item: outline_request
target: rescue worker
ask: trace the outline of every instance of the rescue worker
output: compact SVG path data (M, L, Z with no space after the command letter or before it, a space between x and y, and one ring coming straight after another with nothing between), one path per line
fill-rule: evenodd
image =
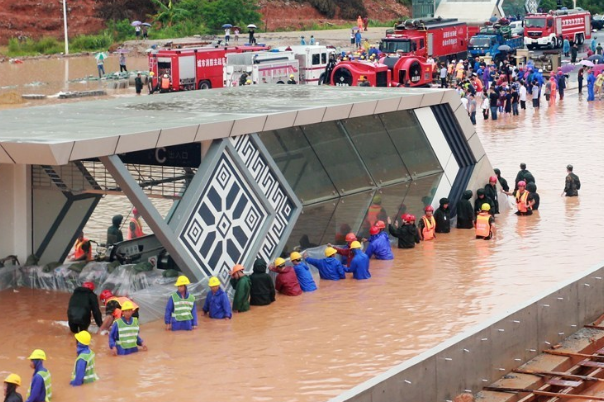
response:
M248 80L248 74L245 72L243 72L239 78L239 86L243 86L245 85L247 80Z
M433 214L434 209L430 204L424 208L425 214L420 221L418 226L420 238L422 241L426 241L431 240L435 238L435 227L436 223Z
M298 296L303 293L301 289L296 275L292 267L286 266L286 261L282 258L277 258L274 262L274 266L270 267L270 271L277 273L277 276L275 282L275 290L281 294L289 296Z
M491 211L494 207L494 203L492 199L486 196L486 192L483 188L479 188L477 191L477 197L474 204L474 211L476 215L480 213L482 204L486 202L490 205L491 209Z
M379 227L374 226L370 228L370 233L369 244L365 251L368 258L375 256L376 259L381 260L390 260L394 259L391 248L389 240L386 233L382 234Z
M138 345L144 351L148 350L139 334L140 330L138 319L139 318L133 317L134 309L133 303L126 301L121 306L121 310L122 316L113 323L109 337L109 347L114 356L121 355L128 355L139 351Z
M112 217L112 225L107 230L107 238L106 243L107 247L112 245L123 241L123 234L121 229L121 225L123 221L123 216L119 214Z
M287 82L287 84L293 84L293 85L297 84L297 81L295 80L295 76L292 74L291 73Z
M70 385L75 386L91 383L99 379L95 371L95 355L89 346L91 342L91 334L85 330L75 334L77 356L73 371L72 373Z
M363 223L363 232L362 237L365 237L368 233L370 228L376 224L378 220L386 221L388 217L387 213L382 206L382 198L381 194L375 194L372 200L372 203L368 209L366 217Z
M198 324L197 309L194 296L187 291L187 286L191 283L185 275L180 275L175 283L177 290L168 299L165 311L164 321L166 325L166 330L178 331L181 330L191 330L196 329Z
M476 228L475 226L476 239L490 240L494 231L494 219L490 212L491 207L488 203L484 203L481 207L481 211L476 218Z
M22 396L16 391L17 387L21 386L21 379L19 375L11 373L5 378L4 383L4 397L3 402L23 402Z
M149 77L147 81L147 85L148 91L149 94L153 94L153 93L155 89L153 85L153 78L155 75L156 74L152 71L149 72Z
M475 216L474 209L470 201L473 195L472 190L466 190L462 195L462 199L458 201L457 206L457 220L456 227L459 229L474 229Z
M578 176L573 173L573 166L569 164L567 167L567 175L565 181L565 186L563 192L567 197L571 197L578 196L578 190L580 190L581 184Z
M93 317L98 327L102 327L102 316L96 294L94 292L94 283L90 282L84 282L82 286L76 288L73 293L69 301L67 313L69 327L72 333L77 333L81 331L88 330L91 322L91 317Z
M73 251L69 254L68 259L71 261L92 261L92 249L91 244L89 239L84 236L84 232L80 232L74 244Z
M161 79L159 83L160 88L160 93L163 93L170 92L171 88L171 84L169 75L168 74L164 74Z
M450 215L449 202L448 198L441 198L439 201L439 207L434 213L434 218L436 223L435 232L438 233L450 233Z
M536 184L531 182L526 185L526 188L529 193L529 197L531 197L533 201L532 210L536 212L539 208L540 202L540 196L537 192L537 188Z
M345 241L347 242L347 246L343 247L335 247L328 243L328 247L334 247L338 254L342 256L341 261L342 265L346 266L350 266L351 257L351 253L350 244L355 241L357 241L357 237L354 233L350 232L345 237Z
M521 162L520 166L520 170L517 174L515 181L516 185L514 191L518 190L518 182L523 181L526 183L524 184L531 182L536 182L534 177L531 173L531 172L526 169L526 164Z
M389 224L388 229L390 234L398 239L398 248L409 249L414 248L416 243L419 244L420 240L419 234L416 226L410 222L411 215L406 213L401 216L401 224L400 228L398 220L394 220L394 227L390 218L387 219Z
M293 265L294 270L296 274L298 281L303 292L311 292L317 290L317 287L310 271L309 267L302 261L302 255L298 252L292 252L290 255L290 259Z
M528 191L526 191L526 182L522 181L517 182L518 190L515 191L514 196L516 201L517 209L516 215L532 215L532 204L534 203L533 199Z
M317 268L321 279L337 281L341 279L345 279L344 269L340 261L334 257L337 253L336 249L328 246L324 251L325 259L317 259L308 257L306 252L304 255L305 261Z
M208 286L210 287L210 291L207 295L203 308L204 315L209 314L209 317L213 319L232 319L232 313L229 299L226 293L220 288L220 280L216 277L209 277Z
M244 267L238 263L231 269L231 285L235 291L232 306L232 311L241 313L250 310L250 304L251 280L244 272Z
M499 183L502 188L503 192L508 195L512 195L511 194L509 191L509 186L507 180L501 176L501 174L500 169L496 168L494 169L494 173L495 173Z
M490 212L493 215L500 213L499 209L498 198L498 192L496 184L498 180L497 176L490 176L489 182L484 186L485 196L493 201L493 206Z
M26 398L26 402L47 402L52 400L51 374L43 365L43 363L46 359L46 355L44 351L40 349L35 349L29 357L30 362L30 366L34 371L31 384L27 392Z
M352 242L350 247L353 255L350 267L344 268L345 272L349 273L352 272L353 274L353 278L358 280L362 280L371 278L371 275L369 271L369 259L366 254L362 251L360 242L355 241Z
M252 305L261 306L268 305L275 301L275 289L272 278L267 272L267 267L266 262L261 258L257 258L254 263L252 275L250 275L251 284L250 293L250 304Z
M141 221L140 216L136 207L132 207L132 216L130 220L128 231L128 240L130 240L142 237L144 234L142 229L142 225Z
M122 297L114 296L111 291L106 289L100 294L101 301L105 306L105 312L106 316L99 330L102 335L106 335L116 319L122 318L122 305L127 302L132 304L134 312L132 316L140 320L139 313L139 306L132 300L126 297Z
M367 80L366 76L363 76L363 75L359 77L357 86L362 87L371 87L371 83Z

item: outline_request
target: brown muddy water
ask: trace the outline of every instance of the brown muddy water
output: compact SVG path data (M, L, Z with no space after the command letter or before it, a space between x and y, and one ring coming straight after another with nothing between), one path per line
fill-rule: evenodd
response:
M0 292L3 317L0 329L0 377L14 371L23 376L26 389L31 375L26 358L34 348L44 348L49 358L46 365L53 375L53 400L71 402L86 400L111 401L132 401L197 400L282 402L326 400L434 346L493 315L501 313L604 260L601 240L604 234L604 223L598 217L604 195L602 180L604 145L601 128L604 101L588 104L573 91L554 108L522 111L519 117L484 122L480 116L477 129L491 161L511 183L522 161L535 176L541 198L541 210L530 217L517 217L508 210L497 218L498 233L493 241L475 240L472 231L454 230L412 250L396 250L394 262L372 262L370 281L322 281L319 291L292 298L281 297L269 307L256 307L225 322L201 318L198 330L188 333L165 332L162 321L144 325L141 334L150 351L131 356L110 357L106 337L94 334L92 348L97 354L98 382L78 388L68 386L75 356L74 341L64 323L69 295L27 289ZM128 204L114 197L105 214L89 224L88 232L102 236L113 212L128 213ZM579 198L568 199L560 196L568 163L572 163L583 184Z

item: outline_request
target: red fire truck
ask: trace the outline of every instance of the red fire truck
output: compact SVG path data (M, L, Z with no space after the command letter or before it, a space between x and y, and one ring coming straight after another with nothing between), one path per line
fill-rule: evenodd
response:
M580 9L571 9L569 10L557 10L546 13L530 14L525 17L524 24L524 42L528 49L533 49L541 46L552 48L562 47L564 38L581 45L587 39L591 39L591 14L587 11Z
M209 47L174 49L163 49L153 50L148 53L149 71L154 72L153 83L154 89L166 73L170 82L170 91L177 91L201 89L220 88L224 86L223 67L226 61L226 53L240 53L265 50L270 48L261 46L242 46L221 48Z
M417 87L429 85L432 81L432 77L433 65L427 62L425 58L417 57L394 57L385 57L383 63L375 63L361 60L343 61L337 64L333 69L331 76L331 85L340 86L357 86L361 76L365 76L372 86L381 87L401 86L412 87Z
M468 25L455 19L444 19L439 17L420 20L408 20L403 24L398 25L392 30L387 30L386 37L380 42L380 51L389 55L396 54L403 56L408 55L426 57L431 56L438 61L444 61L448 59L463 59L467 57Z

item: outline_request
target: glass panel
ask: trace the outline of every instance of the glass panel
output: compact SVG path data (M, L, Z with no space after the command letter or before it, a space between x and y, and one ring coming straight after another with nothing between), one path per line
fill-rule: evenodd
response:
M285 129L263 132L259 136L286 179L300 200L304 203L308 203L313 200L338 195L332 183L299 127Z
M373 115L350 119L343 122L343 124L351 138L356 148L375 181L381 184L386 182L406 180L410 180L410 176L390 138L378 116Z
M381 115L382 122L390 135L406 167L413 177L419 176L443 171L417 119L412 111L399 111Z
M363 193L342 197L327 227L320 244L332 243L335 244L346 244L344 239L347 233L352 232L357 233L366 214L367 209L372 199L373 192L369 191Z
M303 249L316 246L320 244L329 223L334 213L338 200L332 200L326 202L314 204L309 206L305 206L295 225L284 249L283 253L288 255L292 251L294 247L299 246Z
M326 122L303 127L304 132L336 188L342 195L362 189L368 189L372 187L373 183L351 143L337 122Z
M443 174L432 175L415 180L411 182L403 203L405 212L415 215L418 221L422 215L424 207L431 204Z
M400 223L400 215L407 212L407 207L403 201L413 183L408 182L381 188L372 199L372 203L365 217L359 234L367 238L370 226L378 220L383 220L387 225L387 217L391 217L393 221L398 219ZM376 216L372 217L376 212L378 212Z

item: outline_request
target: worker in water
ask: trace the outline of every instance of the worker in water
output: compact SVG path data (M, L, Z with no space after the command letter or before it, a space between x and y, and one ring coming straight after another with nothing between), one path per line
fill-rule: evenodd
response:
M366 76L362 75L358 78L358 82L357 86L362 87L371 87L371 83L367 80Z
M126 301L121 306L121 310L122 316L116 320L111 328L111 331L109 335L109 347L114 356L121 355L128 355L139 351L139 345L144 352L148 350L139 334L140 330L138 319L139 318L133 317L134 309L134 305L130 302Z
M4 397L3 402L23 402L22 396L17 391L17 387L21 386L21 379L19 375L12 373L5 378L4 383Z
M317 290L317 287L310 271L309 267L302 261L302 255L298 252L292 252L290 255L290 259L293 265L298 281L303 292L311 292Z
M44 367L43 363L46 359L46 355L44 351L40 349L35 349L29 357L30 362L30 366L34 371L31 384L26 396L26 402L46 402L52 400L51 373Z
M491 199L493 203L490 211L492 215L499 214L498 193L497 184L498 180L497 176L490 176L489 181L484 187L485 195L486 197Z
M68 256L69 261L92 261L92 249L91 245L90 240L85 237L83 231L81 231L78 236L74 245L72 252Z
M95 353L90 349L91 337L90 332L84 331L75 334L77 356L73 371L72 373L70 385L75 386L91 383L99 379L95 371Z
M352 242L350 247L353 255L350 266L343 269L348 273L353 272L353 278L358 280L362 280L371 278L371 275L369 271L369 263L370 261L366 254L362 250L360 242L356 241Z
M487 203L490 205L491 209L491 214L493 214L492 211L494 208L494 203L492 199L486 196L486 192L483 188L479 188L477 191L477 197L474 204L474 211L476 215L480 213L482 204Z
M526 189L526 183L523 181L519 181L517 184L518 188L519 189L515 191L514 196L516 201L517 209L516 215L532 215L532 206L534 203L533 197L530 194Z
M250 304L251 280L249 276L245 275L243 265L237 264L231 269L231 285L235 291L232 306L232 311L241 313L250 310Z
M76 288L73 293L69 301L67 313L69 327L72 333L77 333L81 331L88 330L91 322L91 317L94 317L97 326L101 327L102 323L102 316L96 294L94 292L95 287L93 282L84 282L82 286Z
M475 231L477 240L478 239L490 240L495 229L494 224L494 219L490 212L491 207L488 203L484 203L481 207L481 211L476 218L476 224Z
M250 295L250 305L261 306L268 305L275 301L275 293L276 293L272 278L267 272L267 263L261 258L259 258L254 261L253 271L250 277L251 282Z
M231 305L227 294L220 288L220 280L216 277L209 277L208 286L210 287L210 291L207 295L203 308L204 315L209 314L209 317L213 319L231 319L232 317Z
M398 248L403 248L405 249L414 248L416 243L419 244L420 240L419 234L416 226L410 222L410 214L404 213L406 214L401 215L400 226L399 225L399 220L395 220L394 222L388 217L388 229L390 234L398 239Z
M521 180L525 182L525 184L531 182L536 182L534 177L531 172L527 170L526 165L526 163L521 163L520 166L520 170L517 174L515 181L515 187L514 191L518 190L518 184Z
M171 89L171 83L170 78L168 74L164 74L161 78L160 83L160 93L162 93L169 92Z
M128 231L128 240L130 240L142 237L144 234L142 228L141 218L139 213L136 207L132 207L132 216L130 220Z
M458 201L457 206L457 223L455 227L463 229L473 229L475 225L475 215L474 209L470 201L473 195L472 190L466 190L462 195L462 199Z
M526 185L526 189L529 193L529 197L532 198L533 202L532 207L532 211L536 211L539 209L540 201L540 196L537 192L537 187L535 183L531 182Z
M114 296L110 290L106 289L101 292L100 298L105 307L105 312L106 316L99 330L101 335L106 335L112 326L114 321L122 317L122 305L127 302L131 303L134 311L132 316L140 320L139 313L139 306L133 301L126 297L122 297Z
M364 237L368 237L369 233L369 229L376 224L378 220L386 221L388 217L386 210L382 206L382 194L375 194L372 200L372 204L369 206L365 220L363 223L363 230L361 236Z
M580 190L581 184L578 176L573 173L573 166L569 164L567 167L567 175L565 181L565 186L563 192L567 197L571 197L578 196L578 190Z
M269 267L271 271L277 273L277 276L275 282L275 290L281 294L289 296L298 296L303 293L294 270L291 266L286 266L286 260L282 258L277 258L274 262L273 266Z
M448 198L441 198L439 201L439 207L434 213L434 217L436 224L435 233L450 233L450 215L449 202Z
M338 281L336 280L345 279L344 268L339 260L335 258L337 251L332 247L327 247L324 252L325 259L317 259L309 257L307 252L304 253L304 257L306 262L314 266L319 270L320 279Z
M370 237L368 241L369 244L366 249L365 253L369 259L374 255L376 259L381 260L390 260L394 259L388 237L386 233L381 231L379 227L375 226L370 228Z
M350 232L351 233L346 234L345 239L347 245L343 247L334 246L328 243L328 247L333 247L341 257L341 262L343 266L349 266L351 259L351 252L350 245L353 241L357 241L357 237L354 233Z
M112 221L112 225L107 230L107 238L106 243L107 247L112 245L123 241L123 234L121 229L121 225L123 221L123 216L118 214L118 215L113 216Z
M198 324L197 315L197 307L195 301L195 296L189 293L186 286L191 283L186 276L182 275L177 278L175 285L178 289L169 298L166 306L164 319L166 326L166 330L178 331L179 330L191 330L196 329Z
M426 241L431 240L435 238L435 229L436 223L433 214L434 209L430 204L424 208L425 215L421 219L418 226L419 233L421 241Z
M501 172L500 169L496 168L495 167L494 172L502 189L505 194L510 195L512 194L510 193L509 192L509 186L507 180L501 176Z
M289 79L287 82L287 84L295 84L293 85L297 84L297 80L296 82L295 77L293 74L290 74Z

